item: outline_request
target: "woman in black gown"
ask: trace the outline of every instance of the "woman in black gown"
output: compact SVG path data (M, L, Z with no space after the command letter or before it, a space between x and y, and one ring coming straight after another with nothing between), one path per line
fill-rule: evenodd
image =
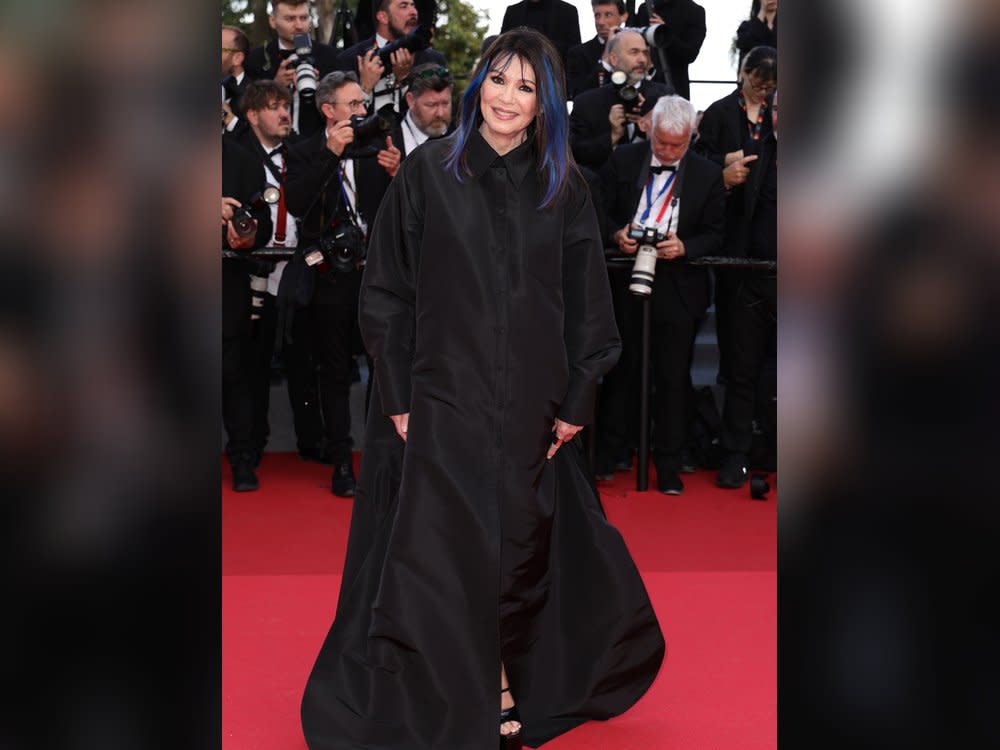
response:
M609 525L582 461L576 432L591 420L596 380L613 365L620 351L596 215L568 146L563 72L555 48L539 33L520 28L502 35L484 53L464 97L459 126L451 137L426 143L406 157L383 202L371 237L360 302L361 329L374 362L375 382L336 618L307 683L302 706L303 728L311 750L479 750L496 745L501 704L500 747L535 746L589 719L603 719L623 712L647 690L663 661L664 641L641 580L618 532Z

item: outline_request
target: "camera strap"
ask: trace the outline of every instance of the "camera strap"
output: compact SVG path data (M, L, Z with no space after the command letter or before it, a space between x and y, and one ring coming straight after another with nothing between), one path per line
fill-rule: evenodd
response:
M670 204L673 193L673 186L678 172L672 172L654 200L652 197L652 188L654 180L654 175L650 173L647 180L646 191L646 207L640 220L644 226L650 215L653 204L662 199L662 203L656 219L656 225L659 226L665 212L667 206Z
M338 177L340 185L341 194L345 208L352 223L364 233L363 229L363 225L354 204L358 196L356 186L356 174L354 183L352 184L348 176L345 161L341 161L340 167L338 170ZM352 192L354 201L350 200ZM355 161L355 170L357 165Z

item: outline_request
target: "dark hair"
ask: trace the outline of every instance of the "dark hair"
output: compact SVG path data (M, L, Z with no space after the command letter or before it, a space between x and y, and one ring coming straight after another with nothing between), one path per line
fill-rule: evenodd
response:
M591 6L595 7L599 5L616 5L619 14L624 14L626 11L624 0L591 0Z
M563 195L575 166L568 142L568 118L566 106L565 79L560 55L548 38L534 29L519 27L498 36L480 59L472 73L470 83L463 96L455 138L445 160L445 166L460 182L465 174L470 174L466 152L468 143L473 131L481 123L480 94L483 82L490 71L504 71L518 57L531 65L536 77L536 114L528 132L529 138L533 133L535 145L536 170L543 182L544 192L539 208L550 206Z
M272 0L272 6L271 15L276 14L277 6L281 4L287 5L292 7L296 7L310 2L310 0Z
M358 83L358 75L353 71L338 71L331 71L321 79L316 88L315 95L315 105L322 115L322 104L327 103L332 103L333 98L338 90L349 83Z
M241 52L245 55L249 52L250 47L248 38L244 31L238 27L227 25L223 25L221 30L227 30L234 33L234 40L233 44L236 51Z
M410 81L408 93L412 93L415 98L428 91L440 92L454 87L454 81L449 71L437 63L431 62L419 65L413 68L409 77Z
M766 81L777 81L777 50L769 46L762 45L753 48L745 55L739 71L753 74Z
M265 109L274 101L291 103L292 96L288 86L283 86L270 79L260 79L249 83L240 101L240 108L244 111L259 111Z

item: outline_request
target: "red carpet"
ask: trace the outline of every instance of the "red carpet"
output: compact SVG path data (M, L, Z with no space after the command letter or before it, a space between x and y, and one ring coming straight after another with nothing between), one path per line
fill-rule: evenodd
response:
M653 688L629 713L606 723L590 723L544 746L552 750L770 750L776 746L776 583L776 498L773 491L766 502L751 501L747 490L727 491L715 488L711 473L683 476L687 491L679 497L634 492L634 477L619 474L615 482L600 485L608 516L623 534L640 569L665 632L669 654ZM329 494L329 467L299 461L294 454L267 454L259 471L261 490L255 493L231 493L227 471L223 478L223 750L306 750L297 718L302 687L334 613L352 503Z

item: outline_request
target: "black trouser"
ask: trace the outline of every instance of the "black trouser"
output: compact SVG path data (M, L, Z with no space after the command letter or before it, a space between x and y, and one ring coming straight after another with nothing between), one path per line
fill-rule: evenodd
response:
M269 422L268 418L271 384L271 367L274 349L276 321L275 299L271 294L262 293L262 307L254 308L260 318L252 323L252 356L251 387L254 412L253 437L255 447L262 451L266 445L269 435Z
M722 382L728 381L729 373L730 341L731 334L730 327L732 316L730 311L735 302L735 298L739 287L741 270L721 267L713 269L714 284L713 295L715 310L715 322L719 361L718 380Z
M631 458L638 441L638 414L641 353L641 308L639 299L627 291L631 270L612 268L609 273L616 318L623 347L617 364L604 376L600 392L597 421L597 450L598 466Z
M350 304L312 304L298 311L293 326L293 337L300 340L295 331L306 336L310 344L311 358L296 356L291 360L286 360L289 376L290 393L297 416L297 435L301 445L306 435L299 431L298 418L308 421L307 410L309 406L307 392L311 372L315 372L326 439L335 463L350 461L352 449L350 410L350 391L353 362L352 349L352 332L357 315L356 299ZM297 387L292 389L293 381Z
M250 281L246 265L243 261L224 259L222 265L222 414L227 436L226 452L231 462L248 457L254 448L253 435L253 404L250 375L252 366L251 323L250 317L251 305Z
M691 387L690 371L694 341L701 319L683 310L676 310L666 321L654 321L651 326L651 361L652 375L655 391L652 410L654 423L652 442L652 452L655 464L677 471L680 467L680 455L685 443L688 418L688 404Z
M728 453L749 454L753 439L752 426L758 401L758 382L764 370L772 380L775 375L775 368L765 368L768 357L774 357L776 329L776 276L744 271L733 298L729 316L729 381L726 386L723 419L723 446ZM767 393L775 393L776 383L770 383Z

